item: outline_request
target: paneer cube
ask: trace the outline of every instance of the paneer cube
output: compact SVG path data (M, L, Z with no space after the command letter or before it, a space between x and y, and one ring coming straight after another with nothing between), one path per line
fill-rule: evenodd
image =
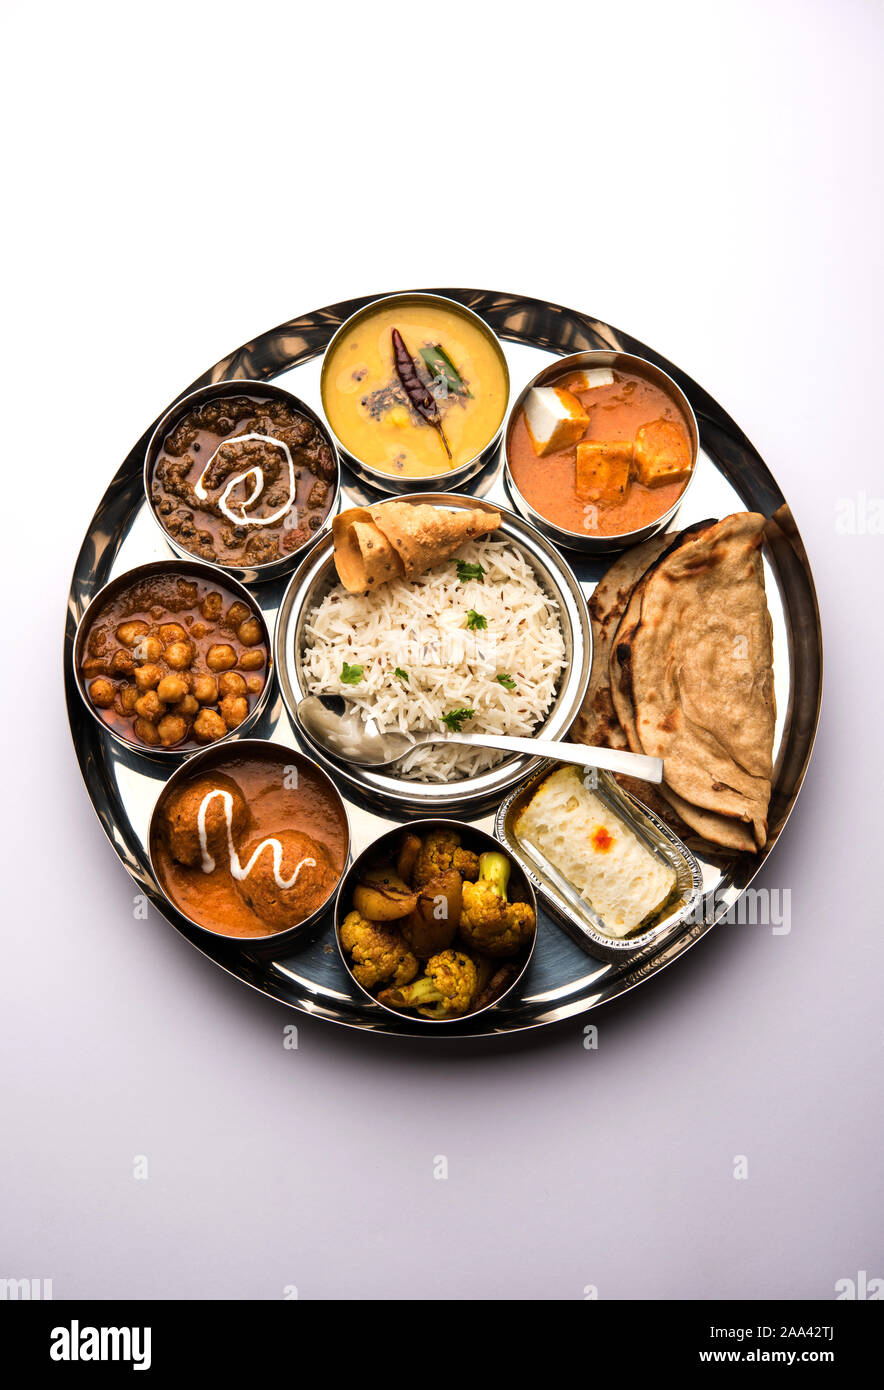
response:
M638 479L646 486L651 488L685 480L690 475L691 463L689 443L684 430L672 421L659 419L640 427L636 435L635 446L635 462Z
M605 441L578 443L576 451L576 493L585 500L615 502L622 500L625 495L629 484L633 447L629 441Z
M525 422L536 454L540 456L547 455L570 447L580 439L589 425L589 418L578 400L570 391L557 387L540 387L530 390L525 405Z
M575 392L582 392L614 384L614 372L609 368L592 368L580 372L572 379L571 390Z

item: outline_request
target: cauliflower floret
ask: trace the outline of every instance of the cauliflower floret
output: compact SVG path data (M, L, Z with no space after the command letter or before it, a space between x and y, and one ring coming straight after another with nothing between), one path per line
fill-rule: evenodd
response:
M476 883L464 883L460 933L468 946L494 957L506 957L514 955L529 941L536 925L534 912L528 903L507 902L506 893L510 871L509 861L501 854L489 853L481 855L480 864L481 876Z
M474 852L461 848L460 836L454 830L442 829L427 834L417 855L412 876L412 882L416 888L422 888L435 877L451 869L457 870L465 880L475 880L479 873L479 858Z
M382 990L378 997L379 1002L395 1008L415 1008L423 1016L439 1019L463 1015L469 1008L478 990L478 977L475 963L463 952L447 950L430 958L426 966L426 975L405 987Z
M355 978L364 988L370 990L390 980L396 986L407 985L418 973L418 963L398 929L388 924L371 922L354 910L348 914L341 926L341 942L352 958L352 972Z

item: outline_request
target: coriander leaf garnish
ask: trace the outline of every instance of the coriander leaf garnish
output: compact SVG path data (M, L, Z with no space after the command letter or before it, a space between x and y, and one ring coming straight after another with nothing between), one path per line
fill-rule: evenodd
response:
M459 580L464 583L471 579L475 579L484 582L485 569L481 564L463 561L464 560L455 560Z
M402 668L396 667L393 675L409 683L409 674L404 670Z
M512 690L516 688L516 682L510 674L502 673L497 675L496 680L504 687L509 690Z
M350 665L344 660L340 678L343 684L356 685L362 681L364 667L361 665Z
M470 608L467 614L466 622L467 628L474 631L487 628L487 619L481 614Z
M443 722L451 732L460 732L463 722L474 717L476 711L466 708L459 708L449 712L441 717Z

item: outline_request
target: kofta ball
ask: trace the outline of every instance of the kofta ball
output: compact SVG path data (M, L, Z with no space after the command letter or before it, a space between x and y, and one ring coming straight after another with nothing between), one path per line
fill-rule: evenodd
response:
M250 824L250 814L241 790L234 780L223 774L205 776L173 792L163 809L163 819L168 846L172 857L180 863L190 867L201 867L202 858L198 824L199 809L204 799L213 789L229 792L232 799L231 814L231 830L234 846L238 845L240 837ZM216 797L208 805L205 820L206 838L208 853L219 863L226 862L228 855L226 806L224 798Z
M261 844L265 846L245 879L236 883L236 887L246 903L263 921L277 930L292 926L304 920L325 901L338 877L323 846L304 833L284 829L263 840L257 839L240 849L240 861L245 868ZM282 848L279 877L286 884L298 870L297 876L290 887L280 887L276 879L273 841L278 841Z

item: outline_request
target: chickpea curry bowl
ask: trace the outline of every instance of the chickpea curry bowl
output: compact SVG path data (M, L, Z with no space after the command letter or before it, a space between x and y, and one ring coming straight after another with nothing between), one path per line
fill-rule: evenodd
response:
M149 852L155 877L170 904L200 930L277 952L282 945L294 944L320 920L331 903L349 856L349 824L344 804L330 777L311 759L293 748L256 739L245 739L228 746L205 749L178 769L163 789L154 808L149 831Z
M206 565L184 561L156 561L127 572L110 582L97 594L81 619L73 653L79 691L90 713L121 743L151 757L181 756L250 729L266 705L272 672L270 633L260 608L245 588Z
M537 898L523 869L493 836L460 821L435 819L413 822L384 834L354 861L341 883L336 906L336 935L343 963L360 989L382 1008L423 1024L453 1024L500 1003L522 979L533 953L537 927Z
M178 553L216 565L243 582L275 579L292 568L300 554L329 522L338 501L340 469L336 446L322 421L304 402L272 383L235 380L215 383L190 394L173 406L156 426L145 457L144 484L148 503L169 544Z

